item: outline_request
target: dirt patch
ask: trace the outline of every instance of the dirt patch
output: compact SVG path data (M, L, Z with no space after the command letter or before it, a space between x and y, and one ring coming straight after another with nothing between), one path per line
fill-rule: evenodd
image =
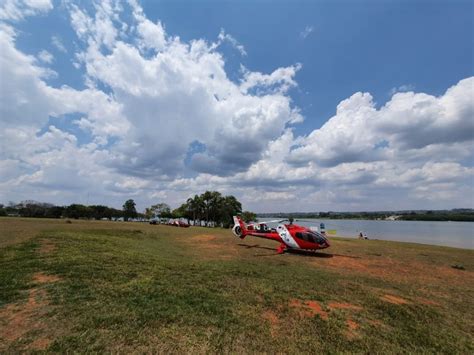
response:
M348 327L349 331L354 331L358 329L359 328L359 324L356 322L350 319L348 319L347 318L346 323Z
M331 302L327 306L331 309L345 309L350 310L359 311L363 309L361 306L354 305L349 303L343 303Z
M344 273L360 274L374 277L389 281L394 281L407 283L411 283L414 281L426 284L438 284L449 278L451 284L459 284L463 285L467 282L474 282L474 272L461 272L450 267L429 264L424 262L400 260L396 258L386 257L372 257L368 255L361 257L354 257L346 255L335 255L331 258L322 258L311 262L314 265L325 267Z
M289 306L297 309L300 315L304 317L313 317L318 314L322 319L327 320L328 318L328 313L324 310L323 310L321 306L318 302L309 300L307 301L303 301L296 299L290 299Z
M0 310L0 338L6 339L7 343L0 345L0 353L3 349L7 349L11 344L28 336L29 332L35 332L35 339L26 346L25 350L43 350L47 349L52 340L43 334L48 333L48 328L45 323L49 307L46 290L41 288L34 288L29 290L27 302L10 304ZM33 275L33 282L38 285L42 285L59 281L60 277L39 272Z
M46 299L46 291L37 289L30 289L27 303L21 304L11 304L0 310L0 337L7 341L6 346L22 338L32 331L41 333L45 326L42 321L47 304ZM38 336L27 348L33 350L43 350L47 348L52 341L45 337Z
M410 304L411 302L407 300L397 296L387 294L379 298L384 301L387 302L394 304L401 305L406 304Z
M31 349L39 350L43 350L47 349L52 340L44 338L39 338L32 342L29 347Z
M276 336L278 334L278 330L280 322L279 318L278 317L273 311L269 310L268 310L263 313L263 318L268 321L268 322L270 326L270 331L272 336Z
M419 298L417 299L419 303L426 305L435 306L440 306L441 304L437 302L424 298Z
M35 273L33 276L33 281L40 284L51 283L59 281L60 279L58 276L54 275L49 275L39 272L40 273Z
M216 235L201 234L187 238L182 240L188 247L191 243L193 248L199 251L200 256L205 258L225 260L231 259L235 258L237 254L237 250L235 246L230 246L221 240L220 241Z
M56 245L49 240L41 240L41 244L39 249L38 252L42 255L49 254L55 251L56 249Z
M357 330L359 328L359 324L356 322L350 319L348 319L347 318L346 323L347 328L346 335L348 339L353 339L359 337L359 333L358 335Z
M201 242L205 242L212 241L216 239L217 239L216 236L211 235L207 235L203 234L204 235L199 235L191 237L190 239L194 241Z
M263 313L263 318L269 321L271 325L275 326L279 324L279 319L276 314L272 311L270 310L268 310Z

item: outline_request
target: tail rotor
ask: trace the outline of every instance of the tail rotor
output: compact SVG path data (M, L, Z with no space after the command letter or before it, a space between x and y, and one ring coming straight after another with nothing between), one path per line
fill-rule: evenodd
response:
M247 230L244 222L237 216L235 216L233 217L234 221L234 226L232 229L233 234L237 237L241 239L245 238Z

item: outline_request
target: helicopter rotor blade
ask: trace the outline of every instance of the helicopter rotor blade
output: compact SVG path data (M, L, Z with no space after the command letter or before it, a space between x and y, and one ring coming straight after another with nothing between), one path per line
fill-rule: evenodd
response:
M288 220L289 219L281 219L279 220L272 220L264 221L260 221L256 224L267 223L281 223Z
M314 223L318 223L317 221L313 220L296 219L293 220L296 221L301 222Z

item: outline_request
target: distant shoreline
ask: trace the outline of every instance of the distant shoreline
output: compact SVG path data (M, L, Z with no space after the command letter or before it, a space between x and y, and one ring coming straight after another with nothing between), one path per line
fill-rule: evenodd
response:
M314 212L303 213L299 212L285 213L265 213L257 214L257 217L262 219L267 218L283 219L291 217L295 219L314 219L337 220L371 220L394 221L435 221L458 222L474 222L474 209L454 209L452 210L445 210L433 211L429 210L411 211L388 211L366 212Z
M468 219L470 220L452 220L430 219L400 219L392 220L382 219L360 218L339 218L317 217L306 217L292 216L292 218L296 219L300 219L323 220L335 220L333 221L342 220L347 220L374 221L395 222L404 221L408 221L417 222L415 221L424 222L474 222L474 220ZM257 215L258 220L259 219L273 218L276 219L280 218L282 219L290 217L268 216L264 216L264 217Z

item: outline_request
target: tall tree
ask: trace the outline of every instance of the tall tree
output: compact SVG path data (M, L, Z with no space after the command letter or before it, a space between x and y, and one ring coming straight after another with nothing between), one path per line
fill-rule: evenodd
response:
M189 220L191 215L189 209L189 207L187 203L184 203L179 207L173 210L172 213L173 218L183 218L187 219L187 223L189 224Z
M171 217L171 210L169 205L165 203L157 203L159 204L152 205L149 209L153 217L166 218Z
M136 205L136 204L133 199L130 199L126 201L123 206L124 218L126 221L130 218L134 218L137 216Z
M210 221L217 222L216 219L220 205L221 207L222 197L221 193L214 191L207 191L201 196L203 203L206 221L206 225L208 226Z
M253 221L256 221L257 217L258 216L254 213L249 211L244 211L242 214L242 220L247 223L249 223Z
M222 223L223 227L228 228L233 222L233 216L242 213L242 205L233 195L229 195L224 197L221 202L221 205L219 211L219 222Z
M188 204L192 214L193 221L199 220L200 222L203 217L204 213L204 203L202 197L202 196L195 195L194 198L189 198L187 201Z
M150 219L155 217L153 212L151 208L145 208L145 213L144 211L145 218Z

